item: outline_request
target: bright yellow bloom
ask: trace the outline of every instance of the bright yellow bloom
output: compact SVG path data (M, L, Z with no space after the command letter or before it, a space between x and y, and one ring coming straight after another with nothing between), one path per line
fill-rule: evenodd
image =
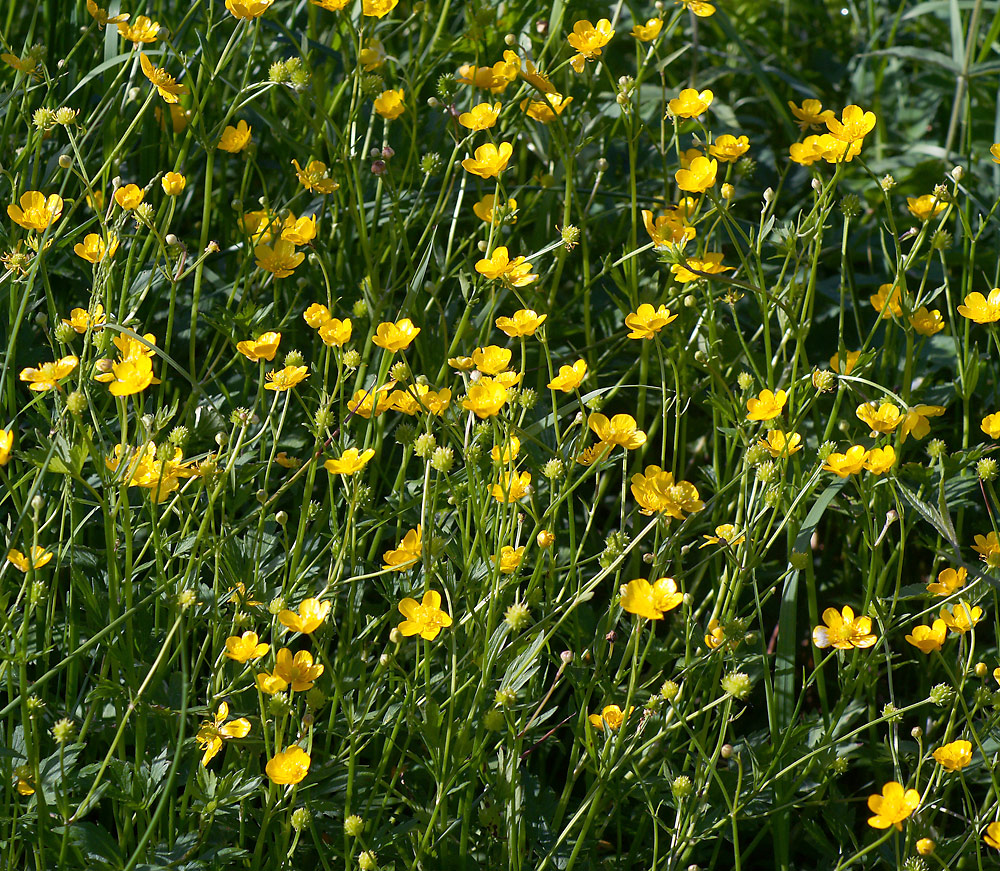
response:
M947 635L947 627L944 621L940 619L935 619L932 626L918 625L913 628L912 634L905 636L905 640L925 654L929 654L934 651L941 650Z
M971 763L972 759L972 743L966 740L959 740L941 746L933 751L933 758L948 771L959 771Z
M127 184L117 189L114 194L115 201L124 211L133 210L144 201L144 190L133 184Z
M303 318L310 327L317 329L321 327L331 319L331 315L329 309L325 305L318 303L312 303L303 313Z
M448 387L438 391L433 391L427 385L417 384L408 386L405 390L394 390L390 396L391 407L402 413L413 416L423 413L428 413L434 415L442 415L450 405L452 393Z
M380 19L393 10L398 5L398 0L363 0L362 9L363 16L375 17Z
M942 570L939 574L936 582L931 582L927 584L927 591L936 596L949 596L965 585L967 578L967 571L963 566L957 569L949 568Z
M1000 567L1000 543L996 532L990 532L987 536L977 535L974 536L975 543L973 546L973 550L980 554L983 560L992 567Z
M362 67L366 72L370 72L382 66L386 57L386 53L382 43L376 39L368 39L359 53L358 60Z
M508 349L493 345L475 349L472 355L472 360L476 367L482 374L492 376L496 375L507 369L513 353Z
M703 258L685 258L684 262L672 264L670 268L676 280L680 283L687 283L703 277L702 273L711 275L730 271L735 267L723 266L721 262L723 257L722 253L710 252L705 254Z
M281 611L278 615L279 622L289 630L303 634L311 634L324 622L331 608L331 602L310 597L305 599L300 603L298 613L287 609Z
M873 434L890 434L903 422L904 417L899 408L890 402L885 401L880 404L873 402L863 403L856 408L856 416L869 427Z
M272 245L261 243L255 246L254 251L256 265L260 268L273 274L276 279L289 277L305 258L304 253L295 251L295 247L293 243L283 239L279 239Z
M270 674L264 672L257 674L257 685L264 692L270 695L278 692L282 692L290 686L293 692L306 692L312 688L314 681L324 673L323 664L314 664L312 653L304 650L293 654L288 648L281 648L276 657L274 672Z
M107 257L113 257L117 250L119 245L117 236L112 235L110 244L107 244L99 234L93 233L86 235L83 242L77 243L74 247L74 254L93 264L99 263Z
M17 549L10 549L7 554L6 559L20 571L26 573L33 568L36 570L41 568L48 564L52 559L54 554L37 545L33 545L30 552L30 559Z
M907 197L907 205L911 214L921 222L925 222L935 217L945 210L947 203L940 201L937 197L932 194L926 194L919 197Z
M765 389L760 392L757 397L753 397L747 400L747 421L765 421L773 419L780 415L787 402L787 394L783 389L775 392Z
M57 387L59 381L69 375L79 363L77 356L69 355L54 361L42 363L35 367L27 367L21 370L19 376L20 380L29 384L29 389L36 392L44 392Z
M217 145L219 149L232 153L237 153L241 151L248 145L251 140L252 127L247 124L245 120L240 120L236 126L227 125L224 130Z
M860 473L867 457L867 449L860 445L854 445L848 449L846 453L832 453L827 459L826 464L822 467L823 471L829 471L844 479L850 475Z
M498 414L508 399L508 392L506 387L500 382L488 377L483 377L469 386L467 398L461 402L463 408L474 413L481 419Z
M392 406L393 402L387 391L390 385L384 385L377 389L361 389L356 391L348 402L348 408L350 412L366 419L370 419L373 415L377 416Z
M943 415L946 410L943 406L920 405L909 408L902 422L901 433L901 441L905 442L906 438L911 435L918 440L925 438L929 434L930 428L928 418Z
M651 583L645 579L635 579L620 587L620 604L624 611L651 620L663 620L664 613L674 609L683 602L684 594L680 592L674 579L669 577L662 577Z
M672 314L667 307L661 304L657 310L647 303L638 305L636 312L626 315L625 324L630 330L628 337L634 339L652 339L664 327L676 319L678 315Z
M272 331L263 333L256 340L245 340L237 343L237 351L253 362L264 360L273 361L281 340L281 333Z
M308 191L316 191L322 194L329 194L334 192L340 187L337 182L329 178L329 172L326 164L318 160L309 161L304 170L293 158L292 163L295 169L298 180Z
M875 816L868 819L868 823L872 828L885 829L894 825L898 831L902 831L902 821L909 817L920 803L920 795L917 790L913 789L904 790L903 786L897 782L890 782L883 786L881 795L875 794L868 797L868 807Z
M981 430L991 438L996 439L1000 438L1000 412L988 415L981 420Z
M844 606L840 613L834 608L828 608L823 612L822 619L826 625L814 627L812 634L813 643L817 648L824 649L831 647L844 650L856 648L864 649L873 646L877 641L877 636L872 633L872 620L865 616L855 617L852 607Z
M987 298L977 291L965 296L964 305L958 305L958 312L963 316L972 320L978 324L992 323L1000 320L1000 288L993 288Z
M414 326L410 318L404 318L396 322L384 322L379 324L372 340L375 345L391 352L406 350L420 332L420 328Z
M699 549L714 544L719 544L731 547L738 545L745 540L745 535L738 532L734 524L727 523L716 526L714 535L703 535L706 541L701 544Z
M516 549L509 545L502 547L499 556L495 554L491 556L491 560L498 565L499 571L503 574L512 574L520 565L522 561L525 548L523 546Z
M572 67L578 73L582 72L585 62L601 56L603 47L607 45L613 37L615 32L607 18L599 20L595 26L588 20L579 20L575 22L573 32L567 36L567 41L577 53L570 61Z
M177 83L175 78L164 69L154 67L146 55L140 53L140 65L143 73L154 86L161 97L168 105L178 103L179 97L188 93L187 85Z
M518 501L528 494L532 475L528 472L520 472L501 472L498 483L493 485L491 489L491 494L496 501L502 503L512 503Z
M792 455L802 449L802 443L801 436L797 433L786 434L781 430L770 430L765 438L760 440L759 444L775 458Z
M601 458L611 450L611 446L602 442L598 442L582 451L576 458L576 462L583 466L588 467Z
M982 608L978 606L970 607L966 602L960 602L950 610L943 608L940 612L940 617L944 622L948 629L957 634L963 634L973 628L981 619L984 613Z
M116 446L113 456L105 459L106 467L117 472L123 460L126 461L125 478L127 485L151 490L151 497L158 503L165 501L173 492L179 488L181 479L196 477L199 473L197 469L183 462L183 454L180 448L175 448L172 456L158 457L156 445L151 441L140 448L133 450L120 444Z
M226 9L235 17L239 19L251 19L259 17L266 13L273 4L275 0L225 0Z
M566 365L560 366L559 374L546 385L550 389L557 390L568 393L576 389L580 384L586 375L587 371L587 363L582 359L575 361L572 365Z
M690 11L698 17L708 18L712 16L716 11L715 6L705 0L675 0L675 4L679 4Z
M30 52L24 58L20 58L14 55L7 53L0 54L0 59L19 72L33 77L37 80L42 78L42 74L39 68L39 59Z
M296 218L293 214L289 214L283 223L280 235L281 239L290 242L297 247L310 244L317 234L317 220L315 215L306 215Z
M87 0L86 5L86 9L93 19L102 27L112 24L116 25L128 21L130 17L128 14L121 14L113 16L109 16L106 10L98 6L94 0Z
M375 456L375 449L369 448L361 452L356 448L351 448L344 451L339 458L325 460L324 467L330 474L343 475L352 475L362 470L367 463Z
M845 354L846 358L845 362L841 364L838 353L832 356L829 362L832 369L837 373L846 375L851 373L859 360L861 355L861 351L849 351Z
M589 715L588 720L594 727L602 731L604 730L605 726L612 731L617 731L627 717L618 705L608 705L603 708L601 714L593 714ZM629 709L629 715L634 710L634 706Z
M547 315L538 315L534 310L522 309L515 312L512 317L498 317L495 322L497 327L510 338L532 336L546 319Z
M81 308L75 308L71 310L69 319L62 319L62 323L66 324L72 327L77 333L82 334L86 332L88 328L98 329L107 322L102 303L96 303L92 314L85 309Z
M265 769L268 778L274 783L280 785L296 784L302 781L308 773L311 762L310 756L298 745L294 745L278 753L267 762Z
M296 386L310 374L306 365L300 366L287 366L280 370L273 370L267 373L266 378L265 389L280 392L286 391Z
M14 430L8 430L0 429L0 466L4 466L9 462L13 444Z
M1000 850L1000 822L994 822L989 824L986 831L983 836L983 839L987 845L995 849ZM1000 145L994 145L991 150L997 148L998 159L1000 157ZM1000 164L1000 159L995 160Z
M498 208L495 195L489 194L473 205L473 213L487 224L499 224L502 220L511 226L517 223L517 200L511 196L506 203Z
M270 650L270 645L259 641L257 633L248 630L241 635L227 637L225 644L227 649L223 652L226 657L242 664L265 655Z
M825 126L827 119L836 117L830 109L824 110L820 101L815 99L805 99L800 106L788 100L788 105L802 132L809 128L820 129Z
M646 433L638 429L635 418L627 414L616 414L610 420L603 413L592 413L588 420L588 426L593 431L600 441L608 445L622 447L626 450L634 450L646 443L647 438Z
M664 21L660 18L651 18L646 21L645 25L635 24L630 35L642 42L649 42L654 40L660 34Z
M865 469L875 475L882 475L889 471L895 463L896 457L894 449L892 445L888 445L883 448L873 448L867 452L864 465Z
M520 108L530 118L541 123L550 123L565 110L568 105L573 101L573 97L566 97L556 92L551 92L543 95L542 99L533 99L527 98L521 102Z
M876 115L870 111L866 111L855 105L849 105L843 109L840 121L833 117L827 118L825 122L830 134L842 142L851 143L863 139L874 127L876 123Z
M373 107L376 113L387 120L395 120L405 111L404 98L405 94L403 89L396 90L388 89L380 94L374 101Z
M209 763L222 748L224 740L234 738L244 738L249 732L252 726L247 719L241 718L227 722L229 714L229 706L224 700L219 706L212 720L202 724L196 736L197 743L204 751L201 762L202 766L207 767Z
M922 306L914 312L908 318L910 324L919 334L927 337L932 336L944 329L944 322L939 310L928 310L926 306Z
M675 176L676 183L681 190L694 193L701 193L714 186L716 182L718 164L716 160L700 156L693 160L689 169L680 169L676 171Z
M501 142L499 146L489 143L480 146L475 150L474 157L468 158L462 161L462 167L469 172L485 179L496 177L505 170L513 151L512 143Z
M644 474L636 474L631 479L631 492L639 505L643 514L664 513L676 519L683 520L685 515L702 510L704 505L695 486L687 481L674 481L673 474L656 465L647 465Z
M511 260L506 246L497 246L490 257L479 260L475 265L476 271L490 280L500 280L506 285L512 287L522 287L532 283L538 279L538 275L531 272L531 265L524 256L518 256Z
M350 0L309 0L312 4L329 11L342 11Z
M112 363L111 371L94 376L96 380L108 383L110 393L115 396L126 396L138 393L145 389L152 384L159 384L160 380L154 377L151 358L143 353L132 356L124 356Z
M820 137L816 135L807 136L803 142L799 143L792 143L789 147L789 156L792 161L804 166L810 166L822 159L824 155L825 151L821 146Z
M461 126L474 131L479 131L492 128L498 119L502 106L499 101L492 105L487 102L476 104L470 111L459 115L458 122Z
M350 318L331 318L319 328L319 336L322 340L324 345L327 345L332 348L342 348L345 344L351 340L351 334L354 328Z
M384 570L397 571L403 571L415 565L420 561L422 553L422 530L420 525L408 531L396 548L385 552L382 557Z
M136 43L151 43L156 41L160 27L159 23L153 21L145 15L139 15L133 23L122 22L117 25L120 35L127 40Z
M880 315L882 319L888 319L894 316L899 318L903 312L900 304L901 288L888 284L882 284L878 289L877 293L869 297L871 304Z
M729 134L725 134L716 138L709 148L709 154L723 162L734 162L742 156L750 147L747 135L742 135L737 138Z
M652 210L642 210L642 216L645 228L656 248L674 246L680 246L695 237L697 231L689 222L690 213L694 208L688 209L686 204L694 202L693 198L685 198L677 208L669 209L654 220Z
M165 173L161 180L161 185L165 194L169 196L178 196L183 192L186 186L186 177L182 174L173 171Z
M683 118L693 118L701 115L709 108L714 99L713 91L707 89L699 92L696 88L687 88L682 90L678 96L670 100L667 108L672 115Z
M40 232L45 230L61 216L64 204L63 200L58 194L52 194L47 197L39 191L29 191L22 194L19 199L19 205L7 205L7 214L16 223L25 229Z
M405 618L397 627L398 631L406 637L417 635L427 640L434 640L442 629L452 625L452 618L440 607L442 599L440 593L431 590L424 593L421 604L409 597L402 599L397 606L399 611Z

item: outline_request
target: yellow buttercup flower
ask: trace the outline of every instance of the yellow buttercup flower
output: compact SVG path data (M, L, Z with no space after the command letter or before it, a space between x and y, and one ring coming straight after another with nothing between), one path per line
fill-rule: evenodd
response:
M93 19L102 27L113 24L117 24L126 22L130 19L130 14L121 14L113 16L109 16L106 10L98 6L95 0L87 0L86 5L86 9Z
M713 544L719 544L731 547L734 547L745 540L745 535L738 533L736 525L727 523L716 526L714 535L704 535L705 540L699 548L703 548Z
M394 9L398 5L398 0L363 0L362 9L363 16L382 18Z
M873 112L864 110L856 105L849 105L843 109L840 120L834 116L824 120L831 135L842 142L851 143L863 139L874 127L876 123L876 117Z
M493 345L475 349L472 355L473 362L478 370L484 375L493 376L505 371L508 367L513 353L508 349Z
M64 204L63 199L58 195L52 194L47 197L39 191L28 191L21 195L17 205L7 205L7 214L16 223L25 229L40 232L45 230L61 216Z
M631 479L631 493L638 503L643 514L663 513L676 519L683 520L686 514L694 513L704 508L704 503L700 500L697 488L687 481L674 481L673 474L664 470L657 465L647 465L643 474L633 475Z
M712 91L707 89L699 92L696 88L687 88L680 91L678 96L670 100L667 108L672 115L683 118L693 118L705 113L715 99Z
M376 113L387 120L394 120L404 113L405 109L404 100L405 95L402 89L397 90L389 89L380 94L375 100L373 107Z
M655 247L660 248L672 246L681 246L686 242L696 237L696 228L690 224L690 219L693 208L689 211L686 207L688 203L694 203L693 198L684 198L683 205L668 210L654 219L652 211L648 210L642 210L642 216L645 228Z
M257 633L248 631L239 636L231 636L226 639L226 649L223 653L226 657L242 664L265 655L270 650L270 645L259 641Z
M473 205L473 213L487 224L498 224L503 221L510 225L517 224L517 200L511 196L506 203L498 207L495 195L490 194L485 196Z
M823 613L822 618L825 625L814 627L812 635L813 643L817 648L824 649L830 647L846 650L857 648L863 649L873 646L877 641L877 636L872 633L872 623L870 618L865 616L855 617L853 609L845 605L840 613L834 608L827 608Z
M360 389L356 391L348 402L348 408L350 412L366 419L370 419L373 415L377 416L392 406L393 402L387 392L388 384L376 389Z
M120 35L127 40L136 43L151 43L156 41L160 27L159 23L144 15L139 15L132 23L120 22L117 26Z
M961 602L949 610L943 607L940 613L940 618L951 631L957 634L963 634L973 628L981 619L984 613L982 608L978 606L970 607L966 602Z
M617 731L627 717L618 705L608 705L603 708L601 714L593 714L589 715L588 720L594 727L602 731L607 727L612 731ZM628 709L630 715L634 709L634 706Z
M926 306L922 306L914 312L908 318L910 325L921 335L928 337L932 336L944 329L944 322L940 311L936 309L932 310L928 310Z
M940 201L937 197L932 194L927 194L917 197L907 197L907 206L911 214L921 222L925 222L935 217L945 210L947 203Z
M308 773L311 762L310 756L300 746L294 745L278 753L268 761L265 767L265 771L269 779L274 783L280 785L296 784L302 781Z
M35 367L27 367L21 370L18 378L22 381L28 383L30 390L37 392L44 392L58 387L58 382L72 373L79 363L77 356L69 355L54 361L42 363Z
M626 450L634 450L646 443L647 438L646 433L638 429L635 418L627 414L616 414L610 420L603 413L592 413L588 420L588 425L601 442L609 445L622 447Z
M317 230L317 220L315 215L306 215L296 218L293 214L289 214L282 224L280 239L290 242L297 247L310 244L316 236Z
M236 126L227 125L224 130L220 139L217 145L218 149L233 153L237 153L241 151L248 145L251 140L252 127L247 124L245 120L240 120Z
M981 422L981 430L992 439L996 439L1000 438L1000 412L985 416Z
M114 194L114 201L125 211L133 210L144 201L144 191L136 185L131 183L118 188Z
M245 340L237 343L237 351L250 360L254 362L265 360L269 362L273 361L281 340L281 332L264 332L256 340Z
M918 440L925 438L930 430L929 417L936 417L944 414L946 408L941 406L919 405L908 409L903 419L901 429L901 442L905 442L906 438L911 435Z
M986 831L983 836L983 839L987 845L995 849L1000 850L1000 822L993 822L988 825ZM995 145L991 148L997 149L998 158L1000 157L1000 145ZM995 160L1000 164L1000 159Z
M607 45L613 37L615 33L610 21L605 18L599 20L595 26L588 20L579 20L575 22L572 33L567 36L567 41L577 53L570 61L572 68L578 73L582 72L586 62L601 56L603 47Z
M143 52L140 56L140 66L145 77L152 83L163 100L168 104L178 103L179 97L188 93L187 85L177 83L176 79L164 69L155 67Z
M522 309L515 312L511 318L501 317L496 319L496 326L510 338L532 336L547 318L545 314L540 315L530 309Z
M950 568L946 568L939 573L936 582L931 582L927 584L927 591L936 596L950 596L965 585L967 578L967 570L963 567L956 569Z
M94 376L96 380L108 383L110 393L115 396L124 396L133 395L142 391L152 384L159 384L160 380L154 377L151 358L143 353L135 356L124 356L112 363L111 371Z
M729 134L725 134L716 138L709 147L709 154L721 161L729 163L734 162L742 156L749 148L749 140L745 134L738 137Z
M835 354L831 357L829 362L832 369L837 373L846 375L851 373L859 360L861 355L861 351L848 351L845 356L846 358L843 364L840 362L839 355Z
M669 577L662 577L651 583L645 579L635 579L620 588L620 604L624 611L651 620L663 620L664 613L678 607L683 601L684 595L680 592L674 579Z
M991 532L985 536L976 534L974 540L973 550L980 554L983 560L992 567L997 567L1000 562L1000 543L996 532Z
M408 348L420 331L420 327L415 327L409 318L403 318L396 322L384 322L379 324L372 340L374 344L386 350L393 352L404 350Z
M524 287L538 280L538 275L531 272L531 265L523 255L510 260L507 246L497 246L493 251L490 257L479 260L475 266L475 270L490 280L500 280L506 285L512 287Z
M972 743L966 740L959 740L944 745L934 750L932 754L935 760L945 769L951 771L959 771L971 763L972 759Z
M0 466L7 465L10 459L13 444L14 430L8 430L0 429Z
M772 430L758 443L775 458L792 455L802 449L801 435L794 433L786 434L781 430Z
M513 146L506 142L501 142L499 146L489 143L479 146L475 151L474 157L468 158L462 161L462 167L469 172L485 179L496 177L505 170L513 151Z
M458 122L461 126L474 131L479 131L492 128L498 119L502 106L499 101L492 105L486 102L475 105L470 111L459 115Z
M780 389L775 392L765 389L760 392L757 397L753 397L747 400L747 421L765 421L773 419L780 415L787 402L787 395L785 391Z
M915 626L912 633L905 636L905 640L925 654L941 650L947 635L947 626L942 619L934 619L932 626L922 625Z
M560 367L559 374L548 383L547 388L569 393L576 389L580 384L586 375L587 371L587 363L582 359L575 361L572 365L564 365Z
M386 53L382 43L376 39L368 39L359 53L358 60L362 67L366 72L370 72L382 66L386 57Z
M726 271L731 271L734 267L722 265L723 254L716 252L708 252L701 258L685 258L683 263L672 264L670 268L677 281L683 283L695 281L704 276L698 273L711 274L719 274Z
M867 452L864 465L865 469L875 475L882 475L889 471L895 463L896 457L894 449L892 445L888 445L883 448L873 448Z
M183 174L171 171L164 174L161 180L161 186L165 194L169 196L179 196L184 190L186 186L186 178Z
M957 307L959 314L979 324L993 323L1000 320L1000 288L993 288L986 298L982 293L976 292L971 293L965 297L964 304Z
M225 0L226 9L236 18L245 20L259 17L266 13L274 3L274 0Z
M491 459L494 463L505 465L514 462L520 450L521 442L517 436L511 435L504 445L496 445L492 448L490 453Z
M573 101L573 97L566 97L556 92L545 93L540 99L527 98L521 102L520 108L530 118L541 123L552 123L568 106Z
M884 320L894 316L899 318L902 314L902 309L900 303L901 289L891 284L882 284L878 289L877 293L869 297L871 304Z
M77 333L82 334L86 332L88 328L98 329L107 322L102 303L96 303L92 313L82 308L75 308L71 310L69 319L62 319L62 323L66 324L72 327Z
M20 571L25 574L32 568L36 570L41 568L48 564L52 559L54 554L37 545L33 545L30 552L30 558L24 555L21 551L14 549L10 549L7 554L6 559Z
M891 402L885 401L879 404L872 402L863 403L856 408L856 417L869 427L873 434L885 434L892 433L903 421L904 417L898 407Z
M329 177L329 172L326 164L318 160L310 160L304 170L293 158L292 163L295 169L298 180L308 191L316 191L322 194L329 194L334 192L339 188L339 184Z
M663 25L663 20L660 18L651 18L646 21L645 25L635 24L630 35L642 42L649 42L655 39L661 32Z
M709 159L703 156L694 158L689 169L680 169L675 172L675 179L678 186L683 191L695 193L702 193L715 185L717 177L718 162L714 159Z
M625 324L629 329L628 337L632 339L653 339L661 329L675 320L679 316L672 313L664 304L655 309L648 302L638 305L636 312L626 315Z
M117 250L119 245L118 237L112 234L110 244L105 242L99 234L93 233L86 235L83 241L74 245L74 254L93 264L101 263L106 257L113 257Z
M390 396L391 406L401 413L413 416L423 413L428 413L432 415L442 415L450 405L452 394L450 388L444 388L439 391L433 391L427 385L417 384L408 386L405 390L394 390Z
M286 391L296 386L310 374L306 365L300 366L287 366L280 370L273 370L266 375L265 389L280 392Z
M496 415L506 403L508 398L507 388L500 382L488 377L483 377L469 386L467 398L461 402L463 408L474 413L481 419Z
M863 468L868 453L867 449L859 445L854 445L844 453L831 453L827 459L826 464L822 467L823 471L829 471L841 478L845 478L853 474L858 474Z
M279 622L289 630L303 634L311 634L324 622L331 608L331 602L310 597L305 599L300 603L298 613L287 609L280 611L278 615Z
M705 0L675 0L675 4L680 4L698 17L711 17L716 11L715 6Z
M498 483L494 484L491 489L491 494L496 501L502 503L513 503L527 496L532 476L529 472L501 472Z
M339 458L326 460L323 467L331 474L349 476L361 471L365 466L375 455L375 449L369 448L361 452L356 448L351 448L344 451Z
M397 606L399 611L405 618L396 628L405 638L417 635L427 640L434 640L442 629L452 625L452 618L440 607L442 599L440 593L432 590L425 592L421 603L409 597L403 598Z
M196 741L204 751L201 762L202 766L207 767L209 763L222 748L224 740L235 738L244 738L249 732L252 726L247 719L241 718L226 722L229 715L229 708L227 702L221 702L213 719L203 724L196 735Z
M804 131L809 128L820 129L824 127L828 118L835 118L834 114L830 109L824 110L820 101L815 99L804 99L800 107L791 101L787 103L800 129Z
M420 561L422 554L422 532L420 525L408 531L397 547L383 553L383 569L393 571L403 571L415 565Z
M900 831L902 830L902 821L909 817L919 804L921 799L917 790L913 789L904 790L903 786L897 782L890 782L883 786L881 795L870 795L868 799L868 807L875 816L868 819L868 824L873 828L884 829L894 826Z
M310 0L310 3L328 11L342 11L350 0Z
M523 546L515 549L511 546L503 546L498 556L495 554L491 556L491 560L498 565L499 571L503 574L512 574L520 565L522 561L525 548Z
M257 685L265 693L271 695L285 690L290 686L293 692L307 692L313 687L314 681L324 673L323 664L314 664L313 657L310 652L303 650L293 654L288 648L282 648L277 654L273 673L262 672L257 675Z
M276 279L289 277L305 258L304 253L295 251L295 247L293 243L284 239L279 239L272 245L261 243L255 246L254 251L256 265L260 268L273 274Z
M321 327L331 319L331 314L327 306L319 303L313 303L303 312L303 318L310 327L317 329Z

